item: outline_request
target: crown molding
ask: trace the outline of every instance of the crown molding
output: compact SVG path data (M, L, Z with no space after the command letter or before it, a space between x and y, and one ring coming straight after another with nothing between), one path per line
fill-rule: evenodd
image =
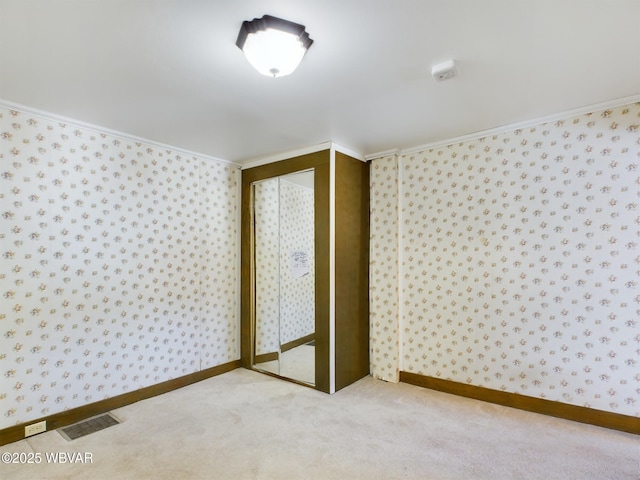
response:
M336 151L361 161L366 161L365 157L361 154L333 142L329 141L320 144L270 155L263 157L254 158L242 163L242 168L243 170L260 166L271 163L317 152L327 150Z
M88 129L100 134L105 134L115 136L135 142L146 144L181 154L195 157L212 162L240 168L240 164L226 160L171 145L161 143L156 141L122 132L53 113L5 100L0 97L0 106L23 113L37 116L52 121L76 126L80 128Z
M585 106L561 112L546 116L506 125L486 130L474 132L460 136L404 149L394 149L366 155L367 160L372 160L391 155L401 155L412 154L439 147L442 147L475 139L539 125L560 120L620 106L640 102L640 94L636 94L630 96L624 97L609 101Z
M393 148L395 149L391 149L374 153L373 154L369 154L365 156L366 160L368 161L385 157L397 155L401 153L401 149L397 148Z

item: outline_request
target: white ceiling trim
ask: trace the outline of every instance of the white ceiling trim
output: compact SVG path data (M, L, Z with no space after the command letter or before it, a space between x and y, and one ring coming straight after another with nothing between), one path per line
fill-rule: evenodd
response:
M368 161L365 157L365 156L351 149L347 148L335 143L332 143L332 147L335 152L339 152L346 155L363 162L367 162Z
M307 147L284 152L258 158L242 164L242 168L243 170L275 162L292 158L317 152L327 150L337 151L361 161L366 162L367 160L364 155L361 154L333 142L325 142L320 144Z
M452 138L408 148L395 148L367 155L361 154L332 142L326 142L305 148L293 150L259 158L241 165L237 163L174 146L89 123L9 101L0 98L0 106L25 113L39 116L50 120L73 125L100 133L116 136L136 142L144 143L186 155L243 169L250 168L294 157L328 149L333 149L362 161L369 161L391 155L405 155L462 142L482 137L504 133L518 129L531 127L542 124L632 103L640 102L640 93L629 96L565 111L550 115L480 131Z
M136 136L126 133L63 116L42 110L37 109L13 102L8 101L0 98L0 107L4 107L11 110L15 110L24 113L38 116L51 121L72 125L94 131L96 134L105 134L115 136L135 142L147 144L184 155L190 156L213 162L240 168L239 164L233 162L174 146L165 144L152 140Z
M303 148L275 154L259 158L243 163L242 170L252 168L279 161L313 153L325 150L330 149L332 145L331 142L325 142L320 144Z
M446 146L474 139L503 133L519 129L527 128L572 117L633 103L640 102L640 94L636 94L631 96L569 110L551 115L481 131L476 132L444 140L409 148L403 149L397 148L376 153L364 156L368 161L392 155L403 155L421 152L429 149Z

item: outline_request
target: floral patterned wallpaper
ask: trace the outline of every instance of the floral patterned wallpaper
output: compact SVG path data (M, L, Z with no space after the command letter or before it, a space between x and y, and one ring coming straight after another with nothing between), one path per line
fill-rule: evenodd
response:
M314 263L313 259L314 241L314 200L313 191L279 178L275 178L256 183L254 189L255 200L256 284L256 355L279 351L281 345L311 334L315 331ZM291 275L290 252L304 249L309 254L309 274L299 277Z
M314 238L314 191L283 180L280 183L280 195L281 241L280 250L281 272L281 343L284 344L315 333L315 295ZM307 254L308 264L308 273L302 276L292 275L290 254L295 251L302 251Z
M636 103L404 155L373 160L372 176L372 294L386 305L372 320L372 372L380 378L388 377L394 369L622 414L640 417L640 311L639 280L640 104ZM395 359L394 325L400 330L400 356ZM395 285L391 267L399 258L399 283ZM393 169L398 166L400 179L396 192ZM399 309L392 308L398 284Z
M238 217L240 172L237 167L44 117L0 107L0 306L0 429L239 359Z
M255 354L259 355L278 352L280 345L280 334L279 317L280 313L279 290L280 283L279 278L280 265L278 256L280 223L279 210L279 180L275 178L262 181L254 184L254 211L255 273L256 295L255 305L256 311Z
M398 182L397 157L393 155L375 160L371 165L370 184L371 196L370 209L370 355L372 366L372 375L382 380L399 382L399 362L398 259Z

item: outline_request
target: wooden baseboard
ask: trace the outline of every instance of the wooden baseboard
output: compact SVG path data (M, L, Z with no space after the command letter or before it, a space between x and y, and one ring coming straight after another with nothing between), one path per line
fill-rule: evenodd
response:
M640 435L640 418L624 415L532 397L490 389L432 377L401 371L400 376L400 381L414 385L492 403L555 417Z
M279 358L279 353L277 352L268 352L270 353L259 354L255 356L254 363L255 364L257 364L264 363L280 359Z
M315 332L304 337L299 338L285 344L281 345L280 350L282 354L287 351L302 345L307 344L315 339ZM254 360L254 364L264 363L275 360L279 360L279 352L270 352L256 355Z
M10 427L0 430L0 446L24 439L25 426L42 421L46 421L47 431L54 430L109 411L118 408L186 386L233 370L241 366L241 361L237 360L225 364L213 367L171 380L89 404L33 420L27 423Z
M281 352L283 353L287 351L315 340L315 332L306 336L302 337L281 345Z

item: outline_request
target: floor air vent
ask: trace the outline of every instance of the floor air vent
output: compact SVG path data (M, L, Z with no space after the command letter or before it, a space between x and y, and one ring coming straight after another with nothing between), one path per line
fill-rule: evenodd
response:
M57 430L66 440L70 441L104 429L120 423L120 421L111 414L107 413L96 417L91 418L69 426Z

